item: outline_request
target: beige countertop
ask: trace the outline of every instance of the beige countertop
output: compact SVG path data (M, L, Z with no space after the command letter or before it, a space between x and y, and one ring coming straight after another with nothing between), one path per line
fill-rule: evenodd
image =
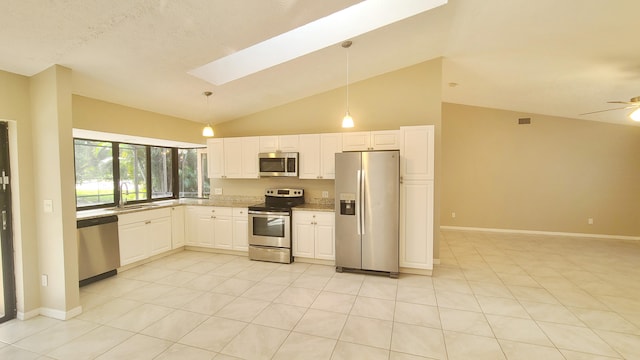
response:
M230 207L239 207L243 208L260 203L260 201L255 199L249 199L243 198L238 200L228 199L187 199L176 200L163 200L149 203L139 204L132 204L122 209L112 207L97 209L77 211L76 216L77 220L87 219L107 216L112 215L117 215L164 208L183 205L192 206L207 206ZM334 211L334 204L325 204L305 203L294 208L294 210L309 211L323 211L330 212Z
M306 203L302 205L299 205L293 208L294 211L315 211L332 212L335 210L333 204L322 204Z

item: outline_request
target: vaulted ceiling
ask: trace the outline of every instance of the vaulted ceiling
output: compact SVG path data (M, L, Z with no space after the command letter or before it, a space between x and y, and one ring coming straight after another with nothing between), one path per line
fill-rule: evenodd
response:
M339 42L308 54L218 86L190 75L188 71L357 4L359 0L180 0L135 0L121 1L99 0L24 0L0 2L0 70L31 76L57 63L73 69L73 92L80 95L202 122L209 120L212 112L216 122L225 121L345 85L345 56ZM351 81L356 81L443 56L443 101L542 114L633 125L624 109L584 116L580 113L619 107L605 102L640 96L640 48L635 42L640 0L508 0L449 0L447 4L351 38L355 44L350 48ZM206 89L214 92L209 111L202 93ZM399 7L406 1L430 1L426 0L368 0L391 1Z

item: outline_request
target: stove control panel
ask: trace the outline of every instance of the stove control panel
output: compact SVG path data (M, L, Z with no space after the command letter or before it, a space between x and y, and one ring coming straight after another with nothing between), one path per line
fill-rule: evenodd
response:
M265 190L265 194L266 196L275 197L303 197L304 195L304 190L302 189L287 189L271 188Z

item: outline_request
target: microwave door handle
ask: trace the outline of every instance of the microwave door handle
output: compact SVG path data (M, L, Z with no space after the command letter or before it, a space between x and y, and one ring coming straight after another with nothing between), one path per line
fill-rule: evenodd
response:
M357 170L356 177L356 185L355 208L355 216L357 224L356 225L357 235L362 235L361 219L360 212L361 211L360 207L361 183L361 170Z

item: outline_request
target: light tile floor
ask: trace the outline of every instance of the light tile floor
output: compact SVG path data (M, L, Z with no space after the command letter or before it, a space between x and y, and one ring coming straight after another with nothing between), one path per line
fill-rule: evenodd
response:
M84 312L73 320L63 321L40 317L24 321L14 320L0 325L0 359L405 359L566 359L640 359L640 242L456 231L442 231L441 264L436 267L433 277L401 275L399 279L349 273L336 274L333 267L300 263L288 265L249 261L245 257L189 251L184 251L123 272L115 277L81 288L81 299Z

